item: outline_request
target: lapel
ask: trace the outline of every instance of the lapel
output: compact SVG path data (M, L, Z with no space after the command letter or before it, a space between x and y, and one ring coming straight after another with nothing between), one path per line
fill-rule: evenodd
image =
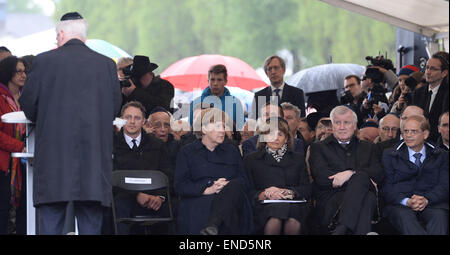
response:
M431 108L430 113L435 112L440 112L440 110L442 107L442 99L447 92L448 94L448 83L442 82L438 90L432 105ZM428 88L429 84L427 87L427 92L428 90Z
M284 83L284 87L283 89L281 101L280 103L285 102L290 102L290 100L288 100L290 91L289 92L290 88L289 88L290 86L288 84Z

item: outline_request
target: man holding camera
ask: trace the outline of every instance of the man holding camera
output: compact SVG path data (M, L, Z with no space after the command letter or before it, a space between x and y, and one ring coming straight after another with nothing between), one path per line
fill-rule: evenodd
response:
M367 95L367 93L362 89L361 84L361 80L358 76L354 75L349 75L345 77L344 84L345 92L343 96L342 96L340 100L342 105L347 105L357 114L358 118L358 127L362 126L363 120L363 116L360 110L362 104Z
M159 106L171 112L171 102L174 96L174 86L168 81L156 76L153 72L158 66L156 63L151 63L149 58L145 56L136 55L133 60L133 64L127 67L122 70L126 77L121 81L122 93L124 96L124 103L132 101L137 101L144 105L147 113L151 112L155 107Z
M385 116L389 109L388 105L388 101L386 95L385 96L386 90L382 84L384 81L384 76L382 72L377 68L372 66L368 66L362 80L363 88L367 89L367 97L364 99L360 109L364 120L370 118L377 120L379 120Z

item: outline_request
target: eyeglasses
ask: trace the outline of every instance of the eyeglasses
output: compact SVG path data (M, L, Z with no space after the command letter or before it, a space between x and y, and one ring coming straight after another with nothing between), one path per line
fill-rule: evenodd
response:
M396 127L388 128L390 127L383 127L382 130L386 132L390 132L389 131L393 132L393 133L398 131L398 128Z
M415 135L422 132L421 130L414 129L410 130L406 129L402 131L402 134L405 135L412 134L410 135Z
M19 75L26 74L26 71L24 70L18 70L14 71L14 73L19 74Z

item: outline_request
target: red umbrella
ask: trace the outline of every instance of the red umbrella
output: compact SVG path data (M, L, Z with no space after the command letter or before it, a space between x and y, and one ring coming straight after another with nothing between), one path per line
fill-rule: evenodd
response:
M211 66L218 64L222 64L226 66L228 74L228 79L227 86L237 87L248 90L252 90L258 88L266 87L267 85L259 76L252 67L240 59L228 56L216 55L201 55L186 58L178 61L170 66L161 73L161 77L169 81L177 88L184 91L192 91L196 89L205 89L208 85L208 71Z

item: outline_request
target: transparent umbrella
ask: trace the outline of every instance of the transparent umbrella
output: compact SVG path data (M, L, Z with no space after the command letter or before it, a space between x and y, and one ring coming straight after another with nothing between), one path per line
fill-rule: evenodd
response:
M333 90L337 90L338 95L344 91L344 78L348 75L354 74L360 77L362 76L365 70L364 66L356 64L349 64L343 63L341 64L326 64L313 67L302 70L294 74L288 79L286 83L297 87L302 89L306 94L316 92Z
M111 58L115 60L116 62L119 58L124 57L131 57L132 56L117 46L110 43L106 41L98 39L89 39L86 41L86 45L93 50L101 54Z

